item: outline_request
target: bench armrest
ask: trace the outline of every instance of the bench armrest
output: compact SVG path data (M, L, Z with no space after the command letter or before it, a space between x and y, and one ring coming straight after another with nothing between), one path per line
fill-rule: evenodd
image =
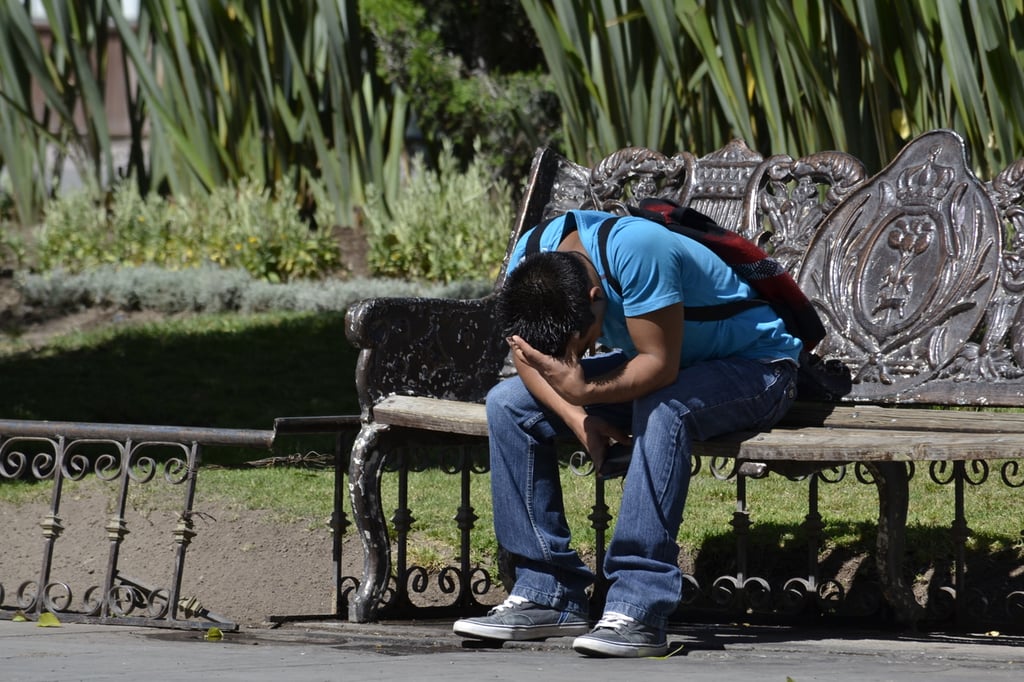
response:
M356 372L356 384L364 418L369 418L374 404L391 394L412 395L480 403L490 388L497 383L509 349L496 328L494 313L494 295L479 299L381 298L363 300L350 307L346 315L346 335L350 342L361 349Z

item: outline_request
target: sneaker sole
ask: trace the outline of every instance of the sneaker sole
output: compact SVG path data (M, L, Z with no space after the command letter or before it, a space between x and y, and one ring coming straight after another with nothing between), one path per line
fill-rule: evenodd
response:
M453 632L458 635L471 638L504 641L526 641L543 639L554 637L576 636L587 633L590 629L588 623L570 624L562 624L535 626L499 626L476 623L469 621L457 621L453 627Z
M634 658L665 656L668 651L667 641L659 644L646 644L616 643L593 637L583 636L574 640L572 647L576 652L586 656L597 657L611 657Z

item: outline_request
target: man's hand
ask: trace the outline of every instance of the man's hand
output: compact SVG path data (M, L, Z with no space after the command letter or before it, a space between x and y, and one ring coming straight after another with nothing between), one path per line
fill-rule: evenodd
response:
M573 349L576 344L570 342L566 356L560 359L540 352L519 336L514 336L508 339L516 364L523 376L522 369L527 368L537 373L543 381L560 399L573 406L569 412L562 412L548 400L549 406L560 412L567 425L574 433L589 455L597 471L601 470L609 446L614 442L630 445L632 441L628 433L604 420L589 414L579 408L586 405L585 401L587 384L581 364Z
M601 472L609 448L612 442L630 445L633 441L625 432L597 416L588 415L584 418L580 432L575 433L585 448L593 463L596 472Z
M564 400L572 405L581 406L586 404L587 382L578 358L573 352L567 352L565 357L560 359L540 352L519 336L509 337L508 342L516 359L537 372L550 387Z

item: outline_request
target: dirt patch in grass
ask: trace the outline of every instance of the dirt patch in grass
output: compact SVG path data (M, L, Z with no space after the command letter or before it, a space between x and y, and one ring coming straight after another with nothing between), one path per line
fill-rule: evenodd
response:
M271 616L328 615L334 612L332 537L326 523L282 522L271 511L242 509L223 501L203 499L200 474L193 519L195 535L186 547L180 595L184 598L194 598L208 611L248 628L266 624ZM63 530L55 543L50 581L68 586L57 588L53 595L70 594L71 610L84 610L86 592L95 585L103 585L113 548L106 529L117 507L116 485L92 478L66 482L58 511ZM120 545L117 564L120 575L149 589L171 587L181 547L175 537L184 490L163 491L140 500L128 499L123 517L128 532ZM31 501L19 504L0 502L0 525L4 530L4 547L0 557L0 582L5 592L4 607L16 605L19 585L39 579L45 541L41 523L51 512L50 485L43 482ZM343 551L345 573L352 574L357 565L357 547Z

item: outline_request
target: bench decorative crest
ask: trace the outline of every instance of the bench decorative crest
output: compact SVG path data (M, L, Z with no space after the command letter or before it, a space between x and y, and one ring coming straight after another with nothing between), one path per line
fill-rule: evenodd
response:
M798 278L832 331L819 352L846 362L853 372L853 398L876 399L895 396L933 377L957 357L983 319L998 282L1000 234L997 213L984 187L968 169L962 141L951 132L937 131L916 139L882 172L858 188L825 221L810 244Z

